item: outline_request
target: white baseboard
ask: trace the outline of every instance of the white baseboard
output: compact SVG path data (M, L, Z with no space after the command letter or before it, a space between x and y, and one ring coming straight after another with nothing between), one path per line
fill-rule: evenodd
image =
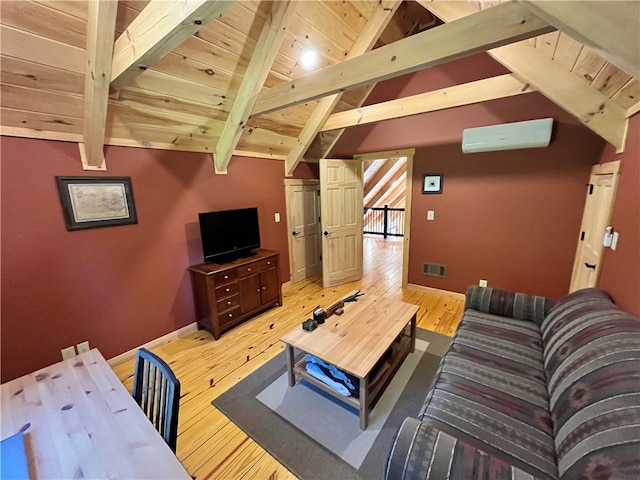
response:
M424 286L415 284L408 284L407 287L408 289L430 293L438 295L445 296L457 299L464 301L467 296L463 293L456 292L429 287Z
M183 337L198 330L197 326L197 322L193 322L193 323L151 341L145 344L116 356L106 361L112 368L135 358L138 349L143 347L150 350L159 346L167 343L173 339Z

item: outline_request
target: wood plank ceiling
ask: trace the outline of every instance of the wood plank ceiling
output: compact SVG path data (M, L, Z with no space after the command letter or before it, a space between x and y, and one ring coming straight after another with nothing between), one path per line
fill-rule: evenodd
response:
M640 2L448 1L407 0L335 1L242 1L168 0L137 1L3 0L0 6L1 134L77 142L86 169L104 169L103 144L210 153L217 172L224 173L233 154L285 160L285 172L291 174L300 161L315 161L327 155L346 127L538 90L619 149L623 149L629 117L640 111ZM360 109L376 82L485 50L514 73ZM312 47L320 54L314 70L306 70L299 61L302 51Z

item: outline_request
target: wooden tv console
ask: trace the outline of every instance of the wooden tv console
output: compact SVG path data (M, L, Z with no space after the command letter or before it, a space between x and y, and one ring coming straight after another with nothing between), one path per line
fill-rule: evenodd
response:
M225 332L260 312L276 305L282 305L281 283L279 268L279 256L277 252L258 248L251 257L243 258L225 264L205 263L189 267L192 283L198 326L210 332L216 340Z

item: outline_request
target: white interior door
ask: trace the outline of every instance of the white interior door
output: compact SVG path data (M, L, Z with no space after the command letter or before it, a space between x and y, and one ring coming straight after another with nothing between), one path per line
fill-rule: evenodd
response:
M323 284L325 288L361 279L363 272L363 193L362 160L357 160L320 159L321 217L323 262L322 260Z
M620 170L620 161L595 165L592 169L588 187L577 250L575 258L570 286L570 292L584 288L597 287L601 268L602 258L604 251L603 241L606 227L610 224Z
M289 235L289 251L291 283L295 283L321 272L321 250L320 199L320 186L318 180L290 180L285 180L286 189L287 219Z

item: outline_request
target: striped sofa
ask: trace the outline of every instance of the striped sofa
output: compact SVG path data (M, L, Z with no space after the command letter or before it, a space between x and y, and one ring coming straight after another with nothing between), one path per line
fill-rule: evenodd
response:
M640 479L640 321L616 307L607 293L599 289L583 289L556 301L542 297L473 286L467 292L463 318L448 351L443 358L418 417L405 419L389 454L385 475L388 480L409 479L522 479L603 480Z

